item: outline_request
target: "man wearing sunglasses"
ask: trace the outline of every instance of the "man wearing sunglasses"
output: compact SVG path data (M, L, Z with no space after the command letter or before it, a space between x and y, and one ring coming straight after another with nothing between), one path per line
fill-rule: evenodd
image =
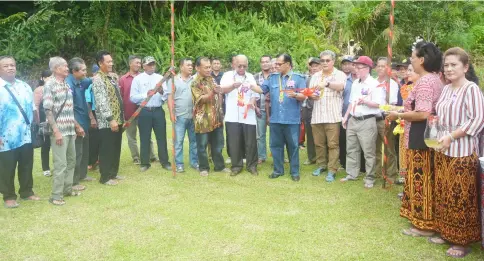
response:
M284 146L286 143L289 151L290 171L292 180L296 182L300 180L299 171L299 148L298 143L299 139L301 112L300 113L301 103L307 98L296 90L306 88L305 77L292 71L292 57L287 54L282 54L277 57L275 65L278 72L271 74L267 80L260 86L264 94L270 93L271 114L270 119L270 146L273 157L274 165L273 173L268 177L273 179L284 175Z
M316 151L316 161L318 168L312 172L313 176L318 176L323 172L328 170L326 181L333 182L339 166L338 162L339 156L339 128L341 120L341 114L343 103L343 92L346 80L346 74L334 67L335 60L336 56L334 51L326 50L320 53L320 60L322 67L322 71L316 73L312 78L309 87L319 89L321 94L310 97L314 100L314 108L312 112L312 116L311 123Z

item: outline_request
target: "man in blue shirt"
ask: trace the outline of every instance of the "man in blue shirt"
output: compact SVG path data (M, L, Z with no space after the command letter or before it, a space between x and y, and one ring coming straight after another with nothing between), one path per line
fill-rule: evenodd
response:
M17 196L15 192L15 171L18 164L18 178L20 187L19 192L21 198L28 200L40 200L40 198L34 195L32 171L33 165L33 152L31 132L30 128L33 121L35 106L33 100L33 92L29 85L22 81L16 79L16 63L13 57L7 56L0 56L0 116L0 156L0 193L3 194L4 206L7 208L15 208L19 206L17 202ZM12 96L13 95L18 102L25 113L26 120Z
M277 73L271 74L267 80L265 80L261 87L264 94L270 93L271 114L270 119L270 147L272 152L274 164L273 173L268 177L272 179L284 175L284 146L286 143L289 151L290 173L293 181L300 181L299 170L299 149L298 142L299 138L301 113L300 114L301 103L307 98L302 94L297 91L306 87L305 76L292 72L292 59L290 55L286 54L282 54L277 57L276 64Z
M86 78L87 68L83 59L76 57L69 60L69 71L70 73L66 79L66 81L72 91L74 106L74 116L77 125L84 130L85 136L77 136L75 141L76 155L76 165L73 178L73 185L72 189L78 191L84 190L86 186L80 185L80 180L83 180L87 178L87 173L89 161L89 136L90 116L91 112L88 107L85 94L88 87L92 84L92 80L90 78Z
M161 164L164 169L169 170L171 169L171 165L169 161L167 149L166 126L165 113L162 106L166 100L166 97L161 88L159 92L155 92L154 88L158 82L160 82L163 77L159 74L155 73L156 63L154 57L148 56L143 59L143 64L144 72L136 76L133 80L130 93L130 100L134 103L139 105L149 95L153 95L149 101L139 114L138 125L140 136L140 158L141 162L140 167L140 171L143 172L147 170L151 167L150 160L150 142L152 129L154 130L158 146L158 155Z

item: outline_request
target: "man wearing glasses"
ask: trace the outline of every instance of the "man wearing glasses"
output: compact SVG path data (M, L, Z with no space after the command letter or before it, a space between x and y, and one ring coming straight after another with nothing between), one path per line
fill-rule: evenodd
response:
M384 89L378 87L379 84L377 80L371 77L370 73L373 66L373 62L368 56L360 56L354 63L360 79L353 82L351 90L350 103L347 113L346 113L342 123L347 130L347 149L346 168L347 176L340 180L343 182L356 180L360 171L360 146L363 151L366 163L366 176L364 180L364 184L365 188L372 188L375 180L376 146L377 133L376 116L381 114L379 106L385 103L385 96Z
M270 147L272 152L274 164L273 173L268 177L273 179L284 175L284 145L287 144L289 152L290 172L293 181L300 181L299 170L299 148L298 143L299 139L301 112L300 113L301 103L307 98L302 94L298 93L297 89L302 89L306 87L305 79L303 75L292 72L292 57L287 54L282 54L277 57L275 65L278 72L271 74L267 80L260 86L264 94L270 93L271 114L270 119Z

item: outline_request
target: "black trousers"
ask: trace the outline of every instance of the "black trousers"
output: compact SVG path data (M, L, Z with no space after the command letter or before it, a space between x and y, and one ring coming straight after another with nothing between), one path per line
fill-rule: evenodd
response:
M100 133L99 129L95 128L89 128L89 165L93 165L97 162L99 158L100 142Z
M31 142L15 149L3 152L0 152L0 192L3 196L4 201L9 200L16 200L17 196L15 192L15 171L18 166L18 179L20 187L18 192L21 198L26 198L33 195L33 179L32 175L33 161L33 148Z
M45 136L44 138L44 142L41 148L41 156L42 170L45 171L50 170L50 149L51 145L50 136Z
M340 153L340 163L342 167L346 169L346 154L347 156L346 147L346 143L347 145L346 138L346 129L343 128L341 124L340 129L339 143ZM366 172L366 168L365 163L364 153L361 153L360 164L360 172Z
M238 172L242 170L243 166L243 159L245 155L246 161L246 166L247 170L251 171L255 171L257 168L258 155L257 150L257 138L256 125L243 124L243 123L226 122L227 133L230 133L230 138L228 141L230 150L231 160L232 165L231 170L234 172Z
M150 158L151 138L152 130L154 131L156 139L158 150L158 156L160 160L160 163L164 166L170 165L168 153L167 149L167 145L166 124L165 113L162 107L150 108L145 107L141 111L139 115L138 124L139 133L140 137L140 156L141 166L150 166Z
M118 126L120 131L116 132L112 132L110 128L99 129L100 145L99 153L100 169L100 183L105 183L111 179L113 179L117 176L119 169L120 157L122 141L122 126Z

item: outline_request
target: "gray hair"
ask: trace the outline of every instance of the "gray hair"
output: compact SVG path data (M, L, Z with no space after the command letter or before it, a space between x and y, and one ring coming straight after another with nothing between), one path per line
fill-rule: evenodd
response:
M324 50L326 51L322 51L319 56L321 58L323 56L330 56L333 61L335 61L336 57L336 55L333 51L329 50Z
M246 55L240 54L236 56L235 57L236 61L240 59L242 59L248 62L248 57Z
M81 70L81 65L85 65L85 63L83 59L78 57L74 57L69 61L68 65L70 73L77 72L80 70Z
M49 60L49 69L53 72L60 66L65 63L67 63L65 59L61 57L57 56L55 57L51 57Z
M386 61L384 62L388 63L388 58L386 57L379 57L377 60L377 62L382 61Z
M128 63L130 63L135 59L143 60L142 59L140 56L136 55L129 55L128 59Z
M0 61L6 59L11 59L15 61L14 57L9 55L4 55L6 56L0 56Z

